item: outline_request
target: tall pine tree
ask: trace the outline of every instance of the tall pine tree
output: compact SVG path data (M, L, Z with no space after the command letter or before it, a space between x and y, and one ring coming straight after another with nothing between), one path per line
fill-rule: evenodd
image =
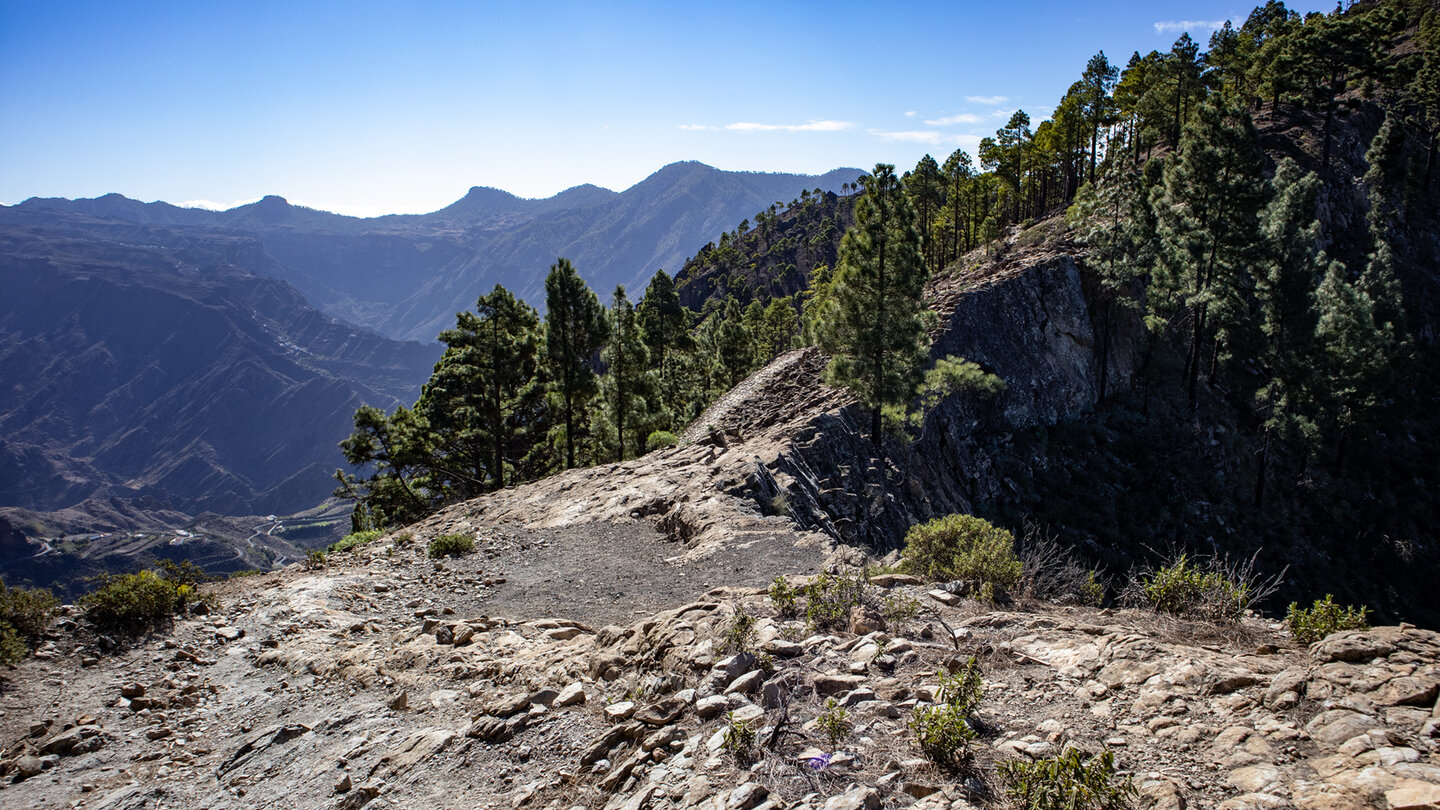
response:
M920 240L914 224L914 212L891 165L877 164L856 206L856 224L843 236L833 288L834 316L822 331L822 346L832 357L826 376L831 382L849 388L871 412L873 445L878 453L882 439L882 407L905 403L913 396L928 361L926 330L934 319L923 303L923 292L929 276L920 252Z
M438 336L448 349L426 386L416 407L427 419L441 446L447 446L467 462L459 466L457 488L459 497L473 497L476 487L504 488L507 470L526 456L544 428L543 392L536 382L541 325L535 309L517 299L500 284L492 292L479 298L474 313L459 312L456 325Z
M1256 274L1255 292L1264 344L1258 358L1263 362L1264 380L1255 397L1263 432L1254 499L1256 509L1263 507L1272 436L1286 443L1299 443L1303 454L1317 435L1313 402L1316 367L1315 329L1317 321L1313 298L1327 259L1318 252L1319 223L1315 212L1321 182L1314 173L1304 174L1288 157L1279 164L1273 183L1275 194L1262 216L1262 232L1267 250Z
M1244 313L1246 290L1254 284L1250 275L1260 243L1259 215L1267 200L1268 188L1263 176L1264 158L1253 123L1246 108L1228 103L1218 95L1201 106L1193 120L1186 125L1180 145L1180 155L1167 165L1157 207L1161 270L1157 275L1158 304L1172 308L1166 315L1183 315L1189 322L1190 336L1185 368L1188 394L1192 407L1198 400L1197 382L1206 348L1211 350L1211 371L1215 371L1227 350L1227 343L1242 339L1248 320Z
M600 356L607 369L600 381L600 393L605 426L615 431L617 459L623 461L627 456L627 450L633 450L635 456L643 453L644 441L643 430L651 415L655 385L649 367L649 354L642 336L634 309L622 284L616 288L608 315L610 321L609 338Z
M558 402L564 423L567 468L575 466L576 439L587 413L587 406L598 390L591 361L608 336L608 321L596 295L588 287L568 259L560 258L551 268L546 280L546 303L545 330L546 364L552 392Z

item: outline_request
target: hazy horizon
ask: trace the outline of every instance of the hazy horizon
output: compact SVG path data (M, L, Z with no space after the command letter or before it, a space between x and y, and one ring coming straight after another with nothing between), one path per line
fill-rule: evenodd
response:
M401 8L378 2L197 6L178 2L43 4L0 3L0 204L36 197L94 197L113 192L137 199L225 209L273 194L305 207L357 216L430 212L449 204L476 185L538 200L586 183L613 190L628 188L666 164L692 159L724 170L820 174L840 166L911 165L927 152L941 159L958 147L971 151L1019 108L1039 123L1097 50L1122 67L1133 51L1167 50L1184 30L1202 46L1225 19L1242 22L1253 4L1123 2L1079 9L1050 0L1007 6L917 0L876 9L866 3L734 4L696 9L650 1L605 5L565 2L518 8L452 2ZM1290 3L1297 11L1330 10L1325 2Z

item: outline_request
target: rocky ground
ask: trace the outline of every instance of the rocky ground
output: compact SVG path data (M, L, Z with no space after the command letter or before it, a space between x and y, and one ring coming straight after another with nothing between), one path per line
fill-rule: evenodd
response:
M806 537L777 530L743 555L693 555L640 520L568 527L474 526L476 553L439 562L424 557L425 533L384 538L309 572L300 566L216 586L213 608L118 653L101 656L71 616L60 618L45 649L3 677L3 804L7 807L153 808L260 807L964 808L1006 804L992 764L1008 757L1050 757L1071 744L1091 753L1108 748L1139 789L1141 805L1161 808L1434 807L1440 800L1440 634L1404 626L1338 634L1304 649L1260 618L1227 628L1162 621L1153 614L1033 605L1000 609L900 575L875 576L865 588L866 604L823 630L781 614L759 584L823 562ZM922 756L907 725L912 710L936 699L937 672L974 656L985 680L970 764L960 771L941 771ZM751 758L738 758L724 746L726 728L739 721L757 733ZM833 698L851 727L833 741L816 721ZM738 613L755 617L742 652L724 648Z

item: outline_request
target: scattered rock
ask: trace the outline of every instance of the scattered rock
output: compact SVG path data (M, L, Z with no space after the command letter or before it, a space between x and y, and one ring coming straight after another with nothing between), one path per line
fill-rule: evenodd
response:
M685 704L679 700L671 698L636 711L633 716L635 720L653 726L663 726L673 722L680 717L685 708Z
M43 771L44 767L42 760L38 757L31 755L25 755L15 759L15 766L19 779L25 779L38 775Z
M879 810L881 802L878 792L872 787L861 785L857 785L841 795L831 797L824 805L824 810Z
M563 689L556 698L552 706L556 708L566 707L585 703L586 699L586 695L583 684L577 681L570 684Z

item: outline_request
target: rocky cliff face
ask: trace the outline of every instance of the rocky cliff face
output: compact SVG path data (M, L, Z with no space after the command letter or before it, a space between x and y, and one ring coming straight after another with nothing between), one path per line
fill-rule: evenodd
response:
M931 289L932 304L942 315L942 324L931 348L933 357L963 356L1005 381L1006 389L994 402L965 393L946 398L927 417L915 443L888 442L886 460L875 460L864 425L866 416L851 409L823 413L797 435L792 446L780 451L757 481L759 500L783 497L797 521L817 527L839 540L893 549L912 524L954 512L973 512L976 504L994 498L1006 481L996 466L994 438L1019 430L1080 417L1098 403L1101 342L1097 325L1102 315L1074 254L1060 250L1029 251L1018 248L1010 258L939 280ZM1133 323L1118 320L1109 332L1108 387L1111 392L1127 387L1138 363Z
M882 549L895 548L910 525L936 516L972 509L976 502L994 497L1007 483L995 455L1011 458L1004 443L1013 432L1080 416L1095 406L1099 392L1098 298L1087 286L1076 257L1066 250L1014 248L1006 259L983 263L932 284L931 301L946 314L931 353L964 356L1006 381L1006 391L992 402L964 393L944 399L928 417L915 443L888 440L886 459L875 459L868 434L868 414L859 413L845 393L826 386L822 379L826 358L814 349L792 351L765 366L720 399L683 434L681 445L628 462L567 471L534 484L449 508L424 524L438 529L471 519L516 519L533 525L566 526L588 521L655 515L661 527L698 553L717 544L733 543L735 534L790 523L835 541ZM1124 389L1137 367L1135 324L1118 318L1110 330L1109 390Z

